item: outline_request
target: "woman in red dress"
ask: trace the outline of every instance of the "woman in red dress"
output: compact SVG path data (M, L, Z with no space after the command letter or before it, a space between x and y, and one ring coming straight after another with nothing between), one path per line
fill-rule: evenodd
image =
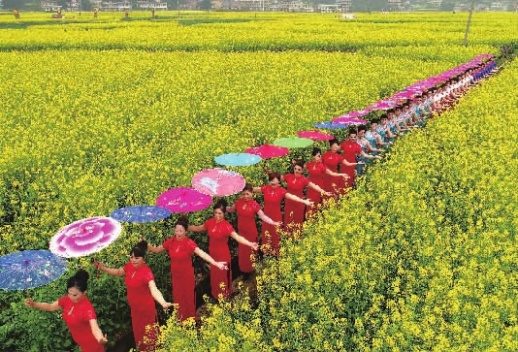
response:
M361 156L365 158L372 159L376 158L375 156L367 154L363 150L361 145L357 143L357 130L350 130L348 137L340 146L343 152L344 166L342 166L342 171L346 173L349 177L347 185L348 188L352 188L354 186L356 174L356 165L365 165L365 162L361 161L357 161L357 156Z
M330 150L326 151L322 157L322 161L327 168L333 172L339 172L344 173L348 176L346 185L344 178L341 176L337 177L326 173L323 178L324 180L324 189L327 191L332 193L336 196L342 195L346 193L346 189L350 187L351 179L352 177L348 168L353 166L353 172L356 163L351 163L347 160L339 153L340 147L339 142L335 139L330 141Z
M282 225L282 222L273 220L264 214L260 206L253 198L253 186L249 184L246 184L239 199L235 202L233 206L226 208L228 212L237 212L237 226L239 234L251 242L258 242L258 232L255 220L255 216L258 215L263 222L277 228ZM253 264L256 253L248 246L239 243L238 248L238 262L240 271L244 273L245 280L254 270Z
M174 237L167 238L160 246L155 247L148 244L147 248L150 252L155 253L168 252L170 259L170 265L172 280L172 291L174 302L177 306L177 316L179 321L185 321L187 318L196 318L196 301L195 288L194 269L192 263L192 257L194 253L210 264L216 267L220 270L228 270L227 262L217 262L209 255L198 247L196 243L191 239L187 237L188 221L187 217L180 217L175 224Z
M157 321L157 314L154 301L155 300L165 309L172 308L173 304L165 301L161 293L157 288L154 280L154 276L151 270L145 263L145 257L147 246L146 241L140 241L130 252L130 260L127 264L120 268L108 268L98 261L94 264L99 270L107 273L113 276L124 276L127 290L127 298L131 310L132 326L136 348L140 351L154 351L158 335L156 327Z
M346 180L350 177L344 173L338 173L333 171L327 167L322 161L322 156L320 148L314 148L312 152L313 161L307 162L304 167L308 172L309 176L309 180L323 189L326 189L324 181L324 176L328 175L336 178L341 177ZM306 194L307 198L312 201L314 205L306 208L306 217L308 218L314 214L317 211L318 207L322 200L321 193L316 191L312 188L308 188Z
M68 295L62 297L53 303L35 302L30 298L25 299L25 306L45 311L62 311L62 317L68 327L73 339L79 345L81 352L101 352L105 351L104 346L107 342L106 336L103 335L98 325L95 311L91 303L86 295L87 285L89 274L85 270L81 269L72 277L68 279L67 286Z
M261 187L254 187L252 191L263 194L264 206L264 214L274 221L279 223L282 219L281 204L283 199L291 200L306 205L311 206L313 203L309 200L302 199L302 198L287 192L281 185L281 175L276 172L269 172L268 174L269 184ZM279 253L280 238L276 227L263 221L262 225L261 248L264 254L277 256Z
M304 196L304 191L306 187L320 193L326 194L327 196L331 196L332 194L326 191L316 184L312 182L307 178L303 176L304 164L302 161L296 161L293 169L293 173L289 174L285 174L282 178L286 183L288 192L301 198ZM284 216L284 222L286 230L289 234L293 234L302 230L302 225L304 220L305 206L303 203L297 202L290 199L285 199Z
M220 199L213 207L213 211L214 216L208 220L203 225L191 226L188 227L189 231L200 232L206 231L209 238L209 253L216 261L221 262L230 263L231 259L230 251L228 245L228 238L231 237L240 244L250 247L254 250L258 250L258 243L252 242L237 234L231 224L225 220L225 215L227 207L227 203L224 199ZM212 296L217 299L225 299L229 297L232 292L232 277L231 270L222 270L216 266L211 266L211 271L210 276Z

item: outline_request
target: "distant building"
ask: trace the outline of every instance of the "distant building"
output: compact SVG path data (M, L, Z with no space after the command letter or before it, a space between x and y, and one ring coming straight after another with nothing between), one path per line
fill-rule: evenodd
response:
M42 0L40 3L41 10L47 12L57 12L57 11L62 9L62 6L57 3L59 2L52 0Z
M235 9L249 11L263 11L270 6L270 1L260 0L233 0L232 3L232 8Z
M352 0L336 0L336 3L341 6L341 11L342 13L346 13L350 12L351 6L351 4Z
M351 0L336 0L336 4L319 4L317 8L322 13L346 13L350 12L351 4Z
M319 4L317 8L322 13L337 13L342 12L342 6L338 4Z
M159 0L157 1L137 1L137 5L136 7L137 9L156 10L167 10L167 4L165 1L163 2Z
M388 4L390 9L395 10L399 10L403 9L404 5L404 1L400 0L388 0Z
M270 11L293 12L314 12L314 8L309 5L305 4L299 0L280 0L276 1L273 1L270 7Z
M102 1L101 8L102 11L129 11L133 8L132 7L131 3L127 1Z

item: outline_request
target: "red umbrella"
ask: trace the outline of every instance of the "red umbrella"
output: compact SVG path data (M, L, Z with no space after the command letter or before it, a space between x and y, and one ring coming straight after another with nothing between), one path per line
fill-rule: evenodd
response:
M263 145L254 147L245 150L245 154L246 153L254 154L259 156L263 159L267 159L281 157L286 155L289 153L289 149L285 147L278 146L267 144Z
M297 132L297 136L303 138L305 138L317 141L327 141L331 140L335 138L334 136L329 134L313 130L315 131L303 131Z

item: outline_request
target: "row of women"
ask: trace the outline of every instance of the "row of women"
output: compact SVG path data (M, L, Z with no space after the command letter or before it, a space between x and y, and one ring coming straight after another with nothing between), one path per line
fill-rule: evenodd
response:
M97 269L110 275L123 277L127 288L127 299L131 310L132 324L136 347L141 351L154 351L157 338L157 316L155 301L165 309L175 307L179 321L196 317L195 286L192 256L196 254L211 265L210 279L212 297L225 300L232 293L231 256L228 242L229 236L238 242L238 262L240 271L246 275L253 272L255 256L260 248L265 255L278 255L280 247L280 233L290 237L301 230L304 220L313 216L328 199L346 194L355 184L355 178L363 172L366 164L372 160L380 158L380 153L393 143L395 138L425 124L427 119L436 116L452 106L477 80L469 73L448 82L443 87L427 92L390 110L379 119L373 119L368 128L363 126L350 130L347 139L341 143L335 139L329 141L329 149L322 154L321 149L313 148L313 160L308 162L294 161L293 172L282 175L276 172L268 172L268 184L258 187L247 184L236 202L230 207L224 199L218 200L213 208L213 216L201 225L190 225L184 216L176 221L173 235L158 246L150 245L143 239L131 249L129 262L121 268L110 268L99 262L94 263ZM87 271L81 270L67 282L67 295L52 303L35 302L29 298L24 303L29 307L47 311L62 311L62 317L68 326L72 336L83 352L103 351L107 340L98 326L94 309L86 295L88 275ZM146 250L156 254L167 251L170 258L174 304L166 301L156 286L153 273L146 263ZM187 236L188 231L206 232L209 238L208 253L199 248L195 242ZM237 216L237 231L225 218L226 212L235 212ZM253 198L253 193L262 193L264 201L263 209ZM262 220L261 245L259 245L256 215ZM308 172L308 177L304 176L304 170Z

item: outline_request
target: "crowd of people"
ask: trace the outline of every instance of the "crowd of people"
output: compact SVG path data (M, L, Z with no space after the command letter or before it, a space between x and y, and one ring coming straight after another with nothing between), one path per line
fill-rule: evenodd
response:
M316 147L312 151L312 161L293 160L292 172L284 174L266 169L268 183L260 186L246 185L237 200L230 207L225 199L219 199L213 207L213 215L201 225L191 225L186 217L181 217L175 222L174 235L156 246L148 244L144 238L129 251L129 262L119 268L110 268L99 262L94 264L97 269L110 275L124 277L136 346L141 351L154 351L157 339L157 314L155 300L164 310L175 306L179 323L196 316L195 283L192 255L196 255L211 265L210 280L212 296L216 299L227 299L232 295L231 255L228 243L230 237L238 243L238 265L245 281L254 270L254 263L260 250L264 255L279 256L281 236L291 237L302 230L303 223L312 217L332 198L337 200L354 188L357 178L365 172L366 165L382 158L383 153L401 136L426 125L427 121L452 108L465 93L480 80L496 71L495 60L487 60L484 64L456 76L440 86L425 90L408 99L403 100L380 116L372 118L368 124L351 127L344 141L330 140L328 149L324 151ZM69 329L74 340L83 351L103 351L107 340L98 326L94 309L86 295L88 275L83 269L67 282L67 295L52 303L40 303L28 298L24 303L29 307L47 311L63 311L62 316ZM156 287L153 273L146 263L146 251L156 254L167 252L170 258L173 303L165 301L162 294ZM208 253L202 250L188 235L189 231L206 233L209 239ZM225 217L230 211L237 215L237 230ZM263 206L253 199L254 193L261 193L263 197ZM257 227L256 216L262 221L260 232Z

